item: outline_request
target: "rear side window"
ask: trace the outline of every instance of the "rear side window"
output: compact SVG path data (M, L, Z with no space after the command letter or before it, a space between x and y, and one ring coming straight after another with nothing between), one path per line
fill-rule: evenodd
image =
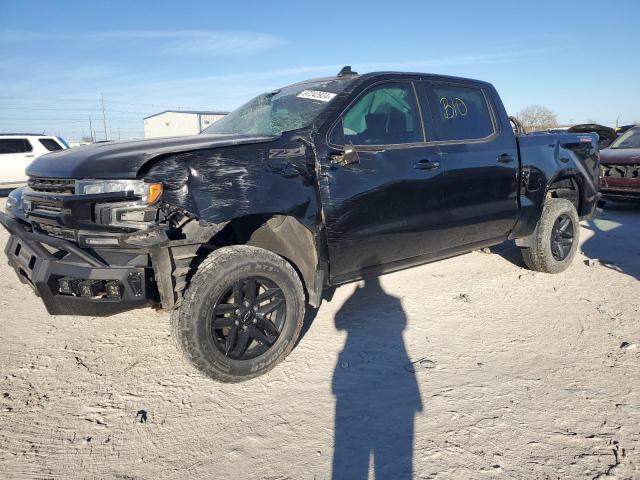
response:
M32 151L32 147L28 140L24 139L6 139L0 138L0 154L24 153Z
M330 142L337 145L349 144L358 145L391 145L422 142L423 138L421 122L414 92L412 85L407 82L386 83L373 87L363 95L347 110L331 133Z
M442 141L451 140L469 140L480 139L490 136L494 131L494 126L488 105L482 90L478 88L449 85L430 85L425 83L424 86L435 125L437 139Z
M54 151L61 150L62 148L55 140L46 138L44 139L39 139L39 142L49 151Z

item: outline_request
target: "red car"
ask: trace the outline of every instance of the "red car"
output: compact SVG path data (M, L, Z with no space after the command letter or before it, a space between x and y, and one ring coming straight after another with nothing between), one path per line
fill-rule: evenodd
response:
M640 200L640 126L635 126L617 138L608 148L601 150L601 180L600 185L604 200L629 199Z

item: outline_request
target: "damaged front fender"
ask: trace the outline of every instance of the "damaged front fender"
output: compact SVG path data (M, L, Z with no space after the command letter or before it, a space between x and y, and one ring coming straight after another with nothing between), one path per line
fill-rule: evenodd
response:
M258 246L277 253L291 262L300 274L312 304L318 304L324 281L317 273L321 255L318 238L321 222L321 217L315 178L315 154L298 133L294 138L285 135L276 141L250 145L237 145L220 148L180 153L158 159L141 171L139 175L149 181L163 181L162 210L176 225L166 242L155 242L153 237L162 234L155 230L130 236L132 240L149 246L163 308L169 309L180 302L182 294L201 261L212 250L226 245L243 244Z
M182 153L161 158L139 173L149 181L162 181L165 186L162 203L184 210L201 222L217 224L248 215L290 215L312 230L317 230L319 206L315 185L315 160L313 151L300 141L289 142L288 138L282 138L277 141L250 145L241 145Z

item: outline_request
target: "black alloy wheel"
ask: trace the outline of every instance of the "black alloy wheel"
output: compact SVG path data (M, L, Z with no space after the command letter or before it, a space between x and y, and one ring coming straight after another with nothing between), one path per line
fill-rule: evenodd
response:
M571 251L574 239L574 228L572 220L568 215L562 213L556 220L553 226L550 240L551 244L551 251L555 260L562 261L566 258Z
M286 302L282 290L272 281L263 277L249 277L238 280L222 294L215 304L213 311L210 330L216 347L228 358L236 360L247 360L255 358L265 353L273 346L283 329L286 319Z

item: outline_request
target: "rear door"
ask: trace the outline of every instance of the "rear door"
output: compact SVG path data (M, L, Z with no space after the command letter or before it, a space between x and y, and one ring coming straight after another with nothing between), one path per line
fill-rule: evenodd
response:
M358 276L369 267L392 269L391 265L439 249L440 233L437 227L443 214L442 173L436 148L426 143L414 85L410 80L377 82L364 88L344 111L329 133L329 155L323 159L319 180L330 259L331 281L339 282ZM347 165L336 161L342 152L352 147L357 151L358 161Z
M451 248L507 238L515 223L518 211L518 181L519 169L517 147L514 135L509 125L503 125L498 110L492 99L493 89L472 83L426 82L421 82L420 92L422 101L426 101L430 109L432 127L444 170L443 190L446 201L447 217L443 224L447 239L447 247Z
M14 183L26 181L26 175L25 170L34 158L33 147L27 138L9 138L0 136L0 183Z

